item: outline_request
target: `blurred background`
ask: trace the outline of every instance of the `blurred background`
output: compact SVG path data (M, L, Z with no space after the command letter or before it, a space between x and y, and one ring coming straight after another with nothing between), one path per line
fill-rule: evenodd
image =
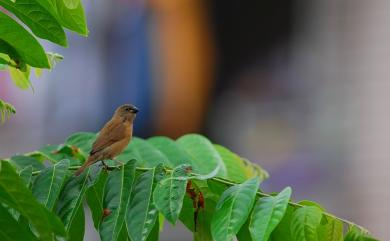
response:
M14 104L18 113L0 127L0 158L34 150L45 144L61 143L70 134L77 131L98 131L110 117L116 107L124 103L133 103L141 109L136 121L135 132L137 136L165 135L175 138L185 133L198 132L263 166L272 176L261 185L268 192L279 191L287 185L292 186L294 200L310 199L320 202L328 211L367 227L374 235L383 240L390 240L389 218L390 150L390 1L384 0L292 0L276 1L256 0L238 1L216 0L117 0L113 1L85 1L90 33L87 39L68 32L70 48L66 49L46 44L49 50L64 55L64 61L38 79L32 79L35 91L22 91L13 86L7 72L0 72L0 98ZM168 224L160 240L191 240L191 234L179 226L173 233ZM86 240L97 240L97 235L89 222Z

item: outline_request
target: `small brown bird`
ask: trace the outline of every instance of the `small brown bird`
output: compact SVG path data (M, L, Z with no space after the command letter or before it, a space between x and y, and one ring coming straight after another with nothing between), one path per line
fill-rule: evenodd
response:
M76 176L80 175L87 167L98 161L102 161L105 166L103 160L112 160L123 151L131 140L133 127L133 122L136 116L138 109L134 106L129 104L125 104L117 108L111 120L104 125L99 134L96 140L93 144L92 149L87 160L75 173Z

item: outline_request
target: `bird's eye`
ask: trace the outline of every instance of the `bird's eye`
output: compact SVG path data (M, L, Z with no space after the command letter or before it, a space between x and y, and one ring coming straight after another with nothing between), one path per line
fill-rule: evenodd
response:
M128 107L124 110L129 111L131 111L131 109L132 108Z

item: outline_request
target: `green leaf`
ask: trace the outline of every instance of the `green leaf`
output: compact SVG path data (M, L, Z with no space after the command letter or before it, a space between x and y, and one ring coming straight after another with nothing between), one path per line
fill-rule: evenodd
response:
M84 240L85 226L85 218L83 205L80 205L80 206L76 212L76 214L74 218L74 221L69 229L68 233L69 235L69 239L67 240L74 241L82 241Z
M104 217L102 222L100 226L100 236L102 241L107 241L111 240L114 241L118 240L119 235L122 229L130 197L132 191L132 187L135 175L135 159L128 162L118 170L111 171L108 176L107 183L105 187L104 208L109 212L108 216Z
M247 219L246 221L237 234L237 240L240 241L253 241L253 240L250 233L249 228L249 223L250 219Z
M221 157L214 147L212 143L206 138L200 135L196 134L189 134L181 137L176 141L187 153L194 161L192 166L195 173L203 174L212 172L217 166L220 166L219 175L221 177L227 177L227 172L226 167Z
M36 36L42 38L66 47L67 43L65 33L62 27L58 21L43 7L37 2L33 0L18 0L14 2L7 0L0 0L0 5L11 12L19 18L23 23L27 25Z
M323 220L325 220L325 223L320 225L317 231L318 231L318 241L342 241L343 239L343 223L340 221L329 217L323 216Z
M73 134L66 139L65 144L72 146L75 146L79 148L84 156L87 157L92 148L92 145L96 138L96 134L91 132L77 132Z
M211 226L212 235L215 241L227 241L232 240L235 235L237 234L241 227L245 222L252 208L257 190L260 182L260 179L257 177L249 180L241 184L236 185L231 187L224 191L216 207L216 210L212 219Z
M159 236L160 228L159 230L160 225L159 221L160 222L159 218L158 217L146 241L157 241L159 240Z
M30 190L25 185L23 181L9 163L5 161L1 161L0 180L0 201L19 212L22 216L26 217L37 232L41 240L52 240L54 235L65 236L64 228L60 220L54 214L50 212L36 200Z
M36 159L32 157L19 155L15 155L10 158L11 163L15 165L19 170L23 169L28 166L32 166L33 170L34 171L41 170L45 168L45 166L40 162Z
M271 197L263 197L257 200L252 213L250 221L249 228L253 240L260 241L267 241L269 238L271 233L279 223L282 219L285 213L291 194L291 188L287 187L281 192L277 196Z
M318 241L317 234L317 229L320 224L322 216L322 210L315 206L306 206L296 210L293 214L291 221L291 233L295 241Z
M167 137L157 136L159 137L153 137L148 139L147 141L156 148L168 158L170 163L169 167L174 168L182 164L188 164L194 167L196 163L192 160L192 158L188 155L186 151L181 148L176 142L171 139Z
M9 68L9 72L12 80L15 85L21 89L26 90L24 89L28 89L31 85L32 86L30 81L29 78L30 72L30 68L28 65L25 72L19 69L12 67Z
M293 240L290 229L292 216L296 208L292 206L287 206L286 212L285 213L282 219L279 224L278 224L274 230L271 235L271 240L275 241L282 240Z
M78 8L76 7L80 4L80 0L63 0L66 7L70 9L73 9Z
M344 241L378 241L377 239L373 238L369 235L356 227L357 226L353 226L349 228L349 230L344 239Z
M70 166L81 165L79 164L83 163L86 157L80 151L80 149L72 146L66 145L47 145L34 152L33 154L37 158L37 156L41 155L42 156L44 160L48 160L54 163L58 162L64 159L69 159L70 161ZM42 157L40 158L37 159L42 159Z
M55 2L53 6L56 6L56 12L58 17L57 19L61 22L62 26L63 26L84 36L88 36L88 31L87 27L85 14L84 11L83 6L80 2L77 7L73 9L67 8L63 0L52 0L50 1Z
M5 241L33 241L38 240L29 229L25 226L19 224L12 216L7 210L7 209L0 205L0 227L2 227L0 231L0 240Z
M33 184L32 191L37 200L44 205L50 210L52 211L59 196L62 188L65 182L66 176L67 178L69 164L69 160L63 160L41 171L41 172L36 178Z
M204 199L205 203L205 207L200 209L198 213L197 222L197 227L195 232L194 233L194 240L197 241L213 241L211 229L211 225L212 219L213 216L215 211L216 203L215 201L209 198L205 197Z
M29 166L28 166L22 169L19 173L19 175L22 179L26 185L26 187L29 187L32 180L32 175L33 169L31 165Z
M251 170L245 166L245 162L237 155L226 148L222 146L214 144L214 147L217 151L221 157L226 166L227 172L227 178L228 178L233 181L239 183L241 183L247 180L247 179L255 176L255 172L249 172L248 169Z
M46 51L47 58L48 56L49 63L52 69L60 62L65 58L61 55L57 53L47 52Z
M82 205L84 199L84 195L87 188L87 185L90 172L90 168L85 172L84 172L79 176L73 176L68 179L63 188L61 192L60 197L57 202L56 207L56 212L61 219L64 224L66 229L68 232L73 224L73 222L78 222L75 219L78 210Z
M119 155L116 159L124 161L131 159L136 159L139 165L145 167L152 167L156 166L161 163L167 166L170 164L167 157L157 149L150 144L146 141L140 138L133 137L130 143L120 156Z
M44 51L42 47L39 43L33 36L14 20L5 14L0 11L0 26L2 26L0 29L0 39L4 41L12 47L16 51L23 61L31 66L41 68L50 68L48 60Z
M176 167L168 178L163 180L158 183L154 191L153 196L154 203L156 207L164 216L171 224L175 224L179 216L183 203L183 199L186 192L186 188L187 180L180 180L175 178L180 177L184 177L188 175L188 165L181 165Z
M12 115L16 113L16 111L14 107L9 103L5 102L0 99L0 124L2 123Z
M104 195L104 190L108 176L107 172L103 171L101 171L98 176L96 182L87 189L86 196L87 202L92 214L92 217L96 230L100 230L99 229L103 215L103 211L104 207L103 203Z
M138 176L134 186L126 217L126 221L127 231L129 236L132 241L143 241L147 239L155 224L157 218L158 212L153 202L152 196L153 192L155 176L155 169L153 169L143 173Z

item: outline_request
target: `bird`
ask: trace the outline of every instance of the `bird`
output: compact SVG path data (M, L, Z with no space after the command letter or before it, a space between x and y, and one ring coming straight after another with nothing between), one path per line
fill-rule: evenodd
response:
M117 156L124 150L131 140L132 136L133 128L133 123L138 112L138 108L133 105L129 104L124 104L117 108L113 116L103 127L100 131L95 141L92 146L92 150L90 151L89 156L85 163L75 172L75 176L79 176L87 167L98 161L102 161L103 165L107 168L106 163L105 165L104 160L113 160Z

